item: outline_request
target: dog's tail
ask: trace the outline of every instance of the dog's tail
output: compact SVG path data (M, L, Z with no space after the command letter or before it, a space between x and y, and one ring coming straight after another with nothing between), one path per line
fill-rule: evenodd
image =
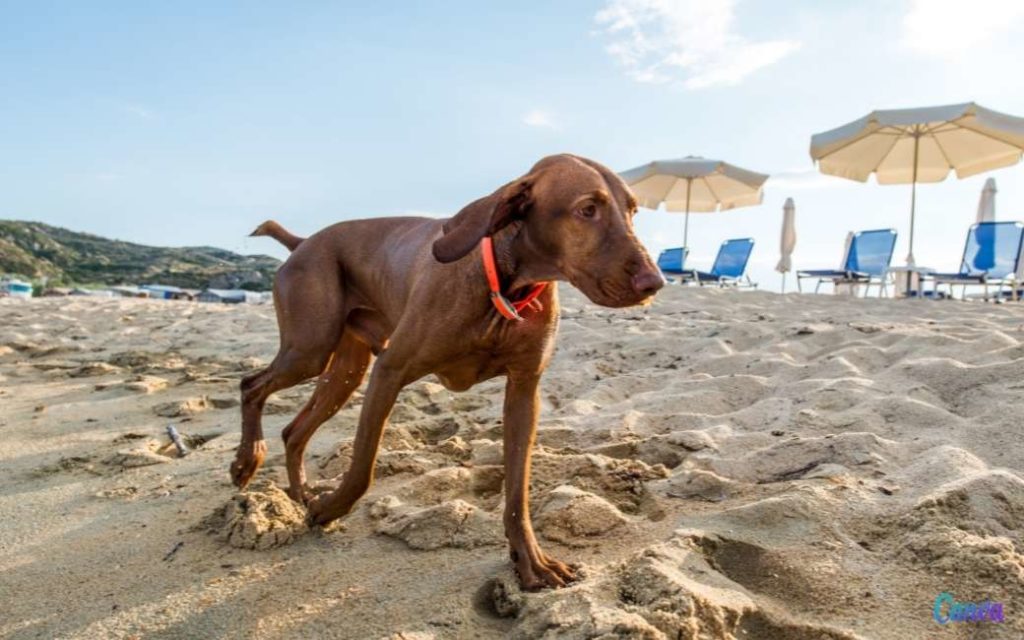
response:
M286 230L278 223L272 220L267 220L258 226L249 236L269 236L281 243L291 251L293 251L306 239L294 235Z

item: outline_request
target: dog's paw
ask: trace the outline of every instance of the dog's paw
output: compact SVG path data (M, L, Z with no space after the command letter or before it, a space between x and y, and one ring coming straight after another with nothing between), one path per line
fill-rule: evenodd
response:
M248 485L263 462L267 453L267 445L263 439L252 443L242 443L237 450L236 457L229 468L232 481L237 488L243 489Z
M537 548L537 555L533 557L514 559L521 587L526 591L534 591L547 588L559 588L564 587L578 580L577 570L567 564L549 557Z

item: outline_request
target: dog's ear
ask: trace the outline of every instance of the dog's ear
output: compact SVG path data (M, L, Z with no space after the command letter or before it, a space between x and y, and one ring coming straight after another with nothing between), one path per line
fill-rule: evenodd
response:
M442 237L435 241L432 248L435 259L443 263L449 263L460 259L472 251L484 236L493 234L517 219L521 219L527 212L532 204L531 189L533 182L532 176L525 176L502 187L490 195L470 203L444 224Z

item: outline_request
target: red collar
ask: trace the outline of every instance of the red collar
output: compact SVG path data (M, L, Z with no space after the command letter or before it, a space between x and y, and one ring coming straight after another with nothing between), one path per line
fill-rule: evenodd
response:
M546 282L534 284L529 292L521 299L517 301L510 301L501 293L492 240L490 236L485 236L480 242L483 265L489 288L492 303L499 313L506 319L521 321L523 317L519 314L525 307L539 311L543 309L542 303L536 299L547 286Z

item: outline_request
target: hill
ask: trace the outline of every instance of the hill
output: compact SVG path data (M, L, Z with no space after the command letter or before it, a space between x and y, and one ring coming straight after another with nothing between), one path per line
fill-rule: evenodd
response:
M190 288L241 288L253 290L267 290L271 288L274 274L280 263L277 259L263 255L245 256L214 247L192 247L176 248L154 247L114 240L35 222L0 220L0 273L14 274L34 280L47 278L49 285L100 284L104 285L158 283Z

